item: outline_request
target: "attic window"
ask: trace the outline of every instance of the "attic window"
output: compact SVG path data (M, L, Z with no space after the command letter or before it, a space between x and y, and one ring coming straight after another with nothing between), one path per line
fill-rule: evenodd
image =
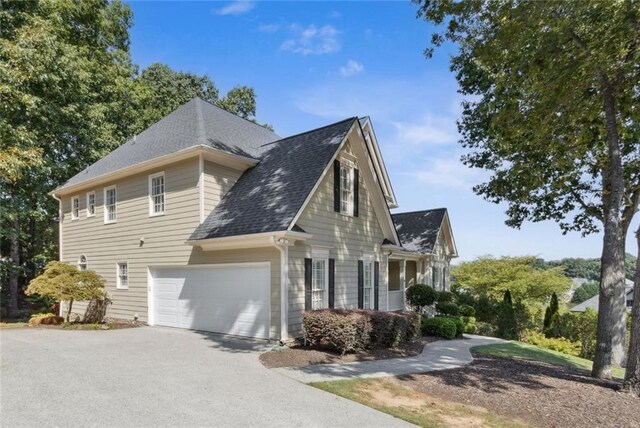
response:
M343 163L340 169L340 187L341 191L340 208L340 212L348 215L352 215L353 211L352 209L353 205L353 187L352 183L353 179L353 170L354 169Z

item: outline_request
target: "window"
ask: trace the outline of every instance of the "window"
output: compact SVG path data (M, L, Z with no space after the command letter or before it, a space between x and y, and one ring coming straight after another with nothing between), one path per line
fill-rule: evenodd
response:
M77 220L79 217L79 198L80 197L76 196L72 198L71 203L71 214L72 220Z
M95 214L95 192L89 192L91 193L87 193L87 217L93 217Z
M149 176L149 215L151 216L164 214L165 210L165 177L163 172Z
M80 271L86 271L87 269L87 259L85 255L81 255L78 262L78 267Z
M372 309L374 306L373 297L373 262L369 261L364 261L363 290L363 309Z
M328 278L327 259L312 259L312 308L313 310L325 308L328 306L328 294L327 290Z
M117 263L117 288L122 289L127 289L128 287L128 263L124 262L125 263Z
M432 288L435 290L438 284L437 277L437 270L435 266L434 265L431 269L432 273Z
M446 275L447 270L446 267L443 267L442 270L442 290L445 291L446 291L447 281L447 273Z
M115 223L117 220L117 198L116 187L112 186L104 189L104 223Z
M340 212L344 214L353 215L353 186L352 182L353 172L353 168L350 167L341 163L340 172Z

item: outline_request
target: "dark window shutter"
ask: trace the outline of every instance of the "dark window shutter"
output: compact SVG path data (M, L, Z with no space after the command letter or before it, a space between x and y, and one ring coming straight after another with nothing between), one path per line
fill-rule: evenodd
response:
M305 272L304 270L305 290L305 310L312 310L312 259L306 257L304 260Z
M354 217L358 217L359 215L359 171L358 169L354 169L354 182L353 184L354 188L353 187L354 200L353 213Z
M375 260L374 265L374 308L375 310L379 310L379 262Z
M340 212L340 174L340 161L336 159L334 162L334 212Z
M363 262L362 260L358 260L358 307L359 309L363 309L364 303L363 304L364 284L364 269Z
M335 259L331 258L328 261L328 305L332 310L335 306Z

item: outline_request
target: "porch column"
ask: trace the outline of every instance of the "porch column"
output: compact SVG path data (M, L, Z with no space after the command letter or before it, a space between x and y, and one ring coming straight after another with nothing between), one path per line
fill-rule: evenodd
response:
M281 261L280 268L280 342L285 343L288 338L288 290L289 286L288 261L289 261L288 252L289 240L285 238L278 238L272 237L273 243L280 252L280 260Z
M406 297L405 293L406 289L406 259L401 259L399 264L400 266L400 286L402 293L402 310L405 310L406 306Z

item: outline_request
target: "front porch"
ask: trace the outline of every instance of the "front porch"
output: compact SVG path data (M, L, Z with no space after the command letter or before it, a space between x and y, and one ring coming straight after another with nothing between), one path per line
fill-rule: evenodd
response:
M388 262L388 277L389 281L388 298L388 309L391 311L404 310L406 306L405 290L412 285L418 283L418 262L414 260L400 259L390 258Z

